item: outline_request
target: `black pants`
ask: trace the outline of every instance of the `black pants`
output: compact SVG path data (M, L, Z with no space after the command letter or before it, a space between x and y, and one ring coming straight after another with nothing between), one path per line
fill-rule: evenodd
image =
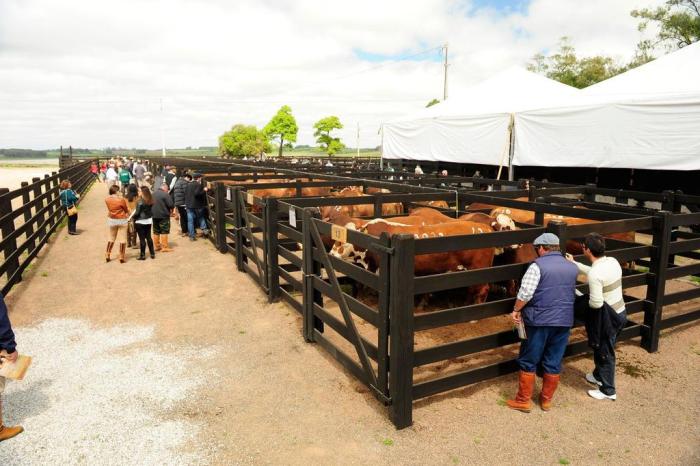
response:
M187 210L185 206L177 206L177 208L179 216L179 220L180 228L182 233L188 233L188 227Z
M615 386L615 372L616 362L615 345L620 332L600 341L600 347L593 351L595 367L593 374L602 384L600 391L607 395L612 395L616 393ZM622 318L626 319L626 312L619 314Z
M68 231L69 233L73 233L77 232L77 226L78 214L76 213L75 215L66 217L69 219L67 220L68 226ZM66 211L68 210L64 208Z
M151 255L155 254L154 246L151 234L151 224L142 224L136 223L135 226L139 239L140 252L142 256L145 254L146 242L148 245L149 251Z

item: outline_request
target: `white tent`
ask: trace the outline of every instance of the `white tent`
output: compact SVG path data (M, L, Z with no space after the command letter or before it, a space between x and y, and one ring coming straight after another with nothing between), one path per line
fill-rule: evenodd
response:
M581 91L579 95L555 107L524 111L515 115L515 143L513 164L518 165L647 169L700 170L700 65L700 43L696 43Z
M510 141L510 129L512 114L527 109L547 107L572 97L580 91L573 88L520 68L510 68L466 90L460 95L411 115L386 122L382 127L382 137L383 157L389 159L426 160L497 165L508 165L508 156Z

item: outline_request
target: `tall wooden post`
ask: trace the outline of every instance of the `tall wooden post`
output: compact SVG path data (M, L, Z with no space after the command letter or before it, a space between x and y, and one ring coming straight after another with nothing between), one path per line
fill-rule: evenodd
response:
M8 240L8 236L15 232L14 218L6 218L0 225L0 231L2 234L2 238L6 244L4 245L3 250L4 258L7 264L7 269L6 273L8 278L8 286L12 286L10 279L14 273L19 269L19 258L15 257L11 260L7 260L17 249L17 243L16 239ZM6 195L10 192L8 188L0 188L0 218L4 217L12 212L11 199ZM18 277L15 282L21 281L21 277Z
M649 352L654 352L658 350L658 344L660 333L660 324L662 316L663 304L665 292L666 276L668 265L669 248L671 236L671 212L661 211L653 219L653 239L649 281L647 285L647 293L644 310L644 326L641 345Z
M225 202L225 192L226 186L223 184L218 182L214 184L214 201L216 221L216 233L217 247L221 253L227 253L226 234Z
M414 338L414 318L413 314L414 294L414 261L415 241L412 235L396 235L391 238L394 252L390 260L390 338L389 389L391 397L390 417L396 428L401 429L412 425Z
M278 229L277 225L278 215L278 201L274 198L267 198L265 209L265 233L267 244L267 258L268 294L268 298L269 302L276 302L279 298L280 290L278 264Z

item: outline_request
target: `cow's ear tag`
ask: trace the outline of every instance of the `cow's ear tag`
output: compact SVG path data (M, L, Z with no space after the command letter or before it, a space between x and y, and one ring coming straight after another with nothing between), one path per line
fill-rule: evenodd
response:
M246 200L247 204L253 205L254 203L254 195L251 193L246 193Z
M331 236L333 240L345 243L347 242L347 228L337 225L331 225Z

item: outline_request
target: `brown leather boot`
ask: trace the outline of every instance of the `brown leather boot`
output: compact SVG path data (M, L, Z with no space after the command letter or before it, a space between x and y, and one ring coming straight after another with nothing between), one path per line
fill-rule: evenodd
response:
M120 263L125 263L125 259L126 245L125 243L120 243L120 248L119 259Z
M530 412L531 408L531 397L533 392L535 381L535 372L525 372L521 370L519 373L519 386L517 394L514 400L507 400L507 404L509 408L525 412Z
M18 435L24 431L23 426L4 426L0 423L0 442L10 439Z
M106 253L106 257L105 255L106 262L110 262L111 258L111 253L113 248L114 242L108 242L107 244Z
M161 239L162 245L161 252L171 252L174 250L170 248L169 247L168 238L168 234L163 234L162 236L161 234Z
M161 246L161 235L157 234L154 234L153 237L155 251L161 251L162 247Z
M553 396L558 386L560 378L560 374L549 374L545 373L543 376L543 383L541 392L539 397L541 409L547 411L550 409Z

